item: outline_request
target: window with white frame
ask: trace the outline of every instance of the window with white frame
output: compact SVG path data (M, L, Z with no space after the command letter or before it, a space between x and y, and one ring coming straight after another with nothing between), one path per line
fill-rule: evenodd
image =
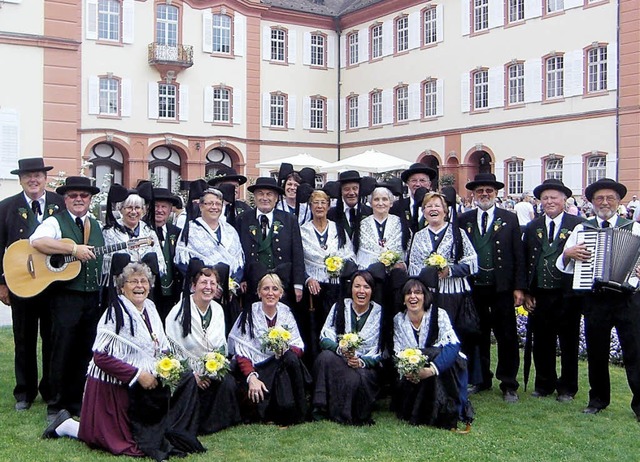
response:
M515 63L508 66L508 84L509 104L512 105L524 103L525 83L525 78L524 63Z
M273 127L277 127L284 128L285 126L286 100L285 96L281 94L272 94L270 100L270 125Z
M563 159L547 159L545 162L545 179L556 179L562 181L563 175Z
M214 14L212 17L212 39L213 47L212 49L213 53L226 54L231 54L231 17L223 14Z
M98 40L116 41L120 41L121 8L121 2L118 0L98 0Z
M313 33L311 36L311 65L314 66L322 67L326 66L326 38L323 34Z
M181 161L180 156L176 150L170 146L164 145L155 147L151 152L148 159L149 163L149 172L157 183L159 187L168 189L172 191L176 190L180 177Z
M600 46L588 50L588 92L592 92L607 91L607 69L608 65L607 58L607 46Z
M93 146L90 151L89 160L91 164L90 171L90 176L96 179L95 183L99 188L105 183L105 177L110 174L110 184L116 183L123 184L123 172L124 166L123 161L124 157L118 147L110 143L101 142Z
M382 91L378 90L371 93L370 97L371 101L371 125L378 125L382 124L383 118L383 95Z
M167 4L158 4L156 14L156 44L164 46L174 47L177 45L178 37L178 8Z
M508 17L509 23L512 23L522 21L525 19L525 0L509 0L508 9L509 7L508 13Z
M324 98L314 97L310 97L310 128L313 130L325 130L325 108L326 106Z
M563 56L553 56L546 59L545 67L546 69L546 98L549 99L563 97L564 79L564 60Z
M489 104L489 74L488 70L480 70L473 73L473 108L476 110L487 109Z
M489 25L489 0L473 0L474 4L473 13L473 31L476 32L488 29Z
M158 117L164 119L176 119L177 115L177 89L176 85L170 84L158 84Z
M228 88L222 87L214 87L213 92L213 121L220 123L230 123L231 121L230 111L231 105L231 92Z
M508 194L523 194L523 161L519 160L507 162L507 172Z
M398 18L395 22L396 28L396 52L403 52L408 50L409 27L409 23L408 16Z
M359 110L358 103L359 101L358 96L350 96L347 100L348 114L347 112L348 122L348 128L353 129L358 128L359 116Z
M206 163L205 170L207 178L212 178L218 175L218 173L221 169L229 167L233 167L233 160L228 153L223 150L218 148L214 148L209 151L206 156Z
M347 38L348 42L348 61L349 65L353 65L357 64L359 60L358 55L358 32L354 32L349 34Z
M370 31L371 35L371 59L376 59L382 57L383 53L383 28L382 24L378 24L371 27Z
M587 185L591 184L606 176L606 156L593 156L588 158L586 168L586 180Z
M403 122L409 120L409 105L408 86L401 86L395 89L396 122Z
M546 0L546 12L548 13L552 13L562 11L564 10L564 0Z
M426 45L436 43L437 39L437 25L436 27L437 16L436 7L426 9L423 14L424 36L424 44Z
M434 117L437 115L437 80L429 80L423 83L423 118Z
M271 31L271 61L285 62L286 40L286 32L281 29L273 28Z
M99 111L100 115L119 116L120 87L120 82L118 79L106 77L101 77L99 80Z

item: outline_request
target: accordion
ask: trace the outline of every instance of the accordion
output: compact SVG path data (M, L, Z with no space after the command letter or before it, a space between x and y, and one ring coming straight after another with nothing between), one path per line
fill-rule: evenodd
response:
M586 261L576 261L573 282L573 290L586 290L604 288L615 290L620 292L636 290L638 279L635 274L635 269L640 262L640 236L633 235L630 231L618 228L603 228L599 229L589 229L577 232L577 244L584 243L592 256Z

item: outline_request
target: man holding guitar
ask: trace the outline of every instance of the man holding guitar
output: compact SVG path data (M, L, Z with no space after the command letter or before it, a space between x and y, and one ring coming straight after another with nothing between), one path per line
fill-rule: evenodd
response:
M73 415L79 416L87 367L92 355L92 346L101 312L99 301L99 287L102 259L93 252L94 247L103 246L104 241L99 223L88 214L92 195L99 193L99 188L92 186L89 177L68 177L63 185L55 191L64 197L64 201L67 211L56 214L45 220L30 237L31 245L41 253L71 255L82 262L80 273L72 280L55 286L55 292L51 302L52 342L50 384L52 396L48 404L48 417L55 416L61 409L66 409Z
M15 367L16 385L13 392L16 400L15 409L21 411L29 409L39 390L43 400L47 401L51 396L49 388L50 331L51 327L49 309L50 292L46 291L36 298L28 299L22 298L9 291L5 279L3 261L6 248L16 241L28 238L43 220L64 207L64 202L60 196L52 192L45 192L47 172L54 167L45 166L42 158L25 158L18 161L18 168L10 173L19 175L19 181L23 191L0 202L0 300L7 305L11 305L15 352ZM42 378L38 386L37 342L39 328L42 341Z

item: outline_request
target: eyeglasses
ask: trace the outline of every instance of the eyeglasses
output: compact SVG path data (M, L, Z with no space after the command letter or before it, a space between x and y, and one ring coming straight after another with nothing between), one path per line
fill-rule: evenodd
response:
M122 210L129 211L140 211L144 208L140 206L127 206L122 208L124 209Z
M597 196L593 197L593 202L601 203L605 201L610 202L615 202L619 200L617 196L612 195L608 195L606 196Z
M91 194L87 192L74 192L70 193L67 193L67 197L71 198L69 199L74 199L78 198L87 199Z
M425 293L420 289L414 289L416 290L411 290L404 295L422 295Z
M496 190L493 188L478 188L474 190L474 193L481 195L484 194L491 194L495 193Z
M206 202L200 202L200 206L201 205L205 207L214 207L214 206L218 207L222 207L222 202L218 201L208 201Z
M328 204L328 202L324 200L318 200L320 201L315 201L311 202L311 205L314 206L323 206Z
M148 280L149 279L134 279L125 281L127 283L133 286L141 285L143 286L147 286L150 284Z
M206 287L214 287L214 288L218 285L217 282L213 281L198 281L197 285L199 286Z

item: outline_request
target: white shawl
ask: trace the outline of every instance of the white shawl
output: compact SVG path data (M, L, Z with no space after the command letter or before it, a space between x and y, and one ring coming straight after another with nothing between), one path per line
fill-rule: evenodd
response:
M116 253L129 253L132 262L140 262L143 257L149 253L154 253L157 255L160 274L166 274L167 268L162 249L155 231L143 221L139 222L139 238L146 237L151 237L153 240L153 246L142 246L131 250L124 249ZM114 227L103 230L104 241L106 245L128 242L131 239L128 234L120 231ZM102 275L109 275L110 273L112 254L105 254L103 258L103 262ZM122 219L117 219L119 224L123 225Z
M425 313L420 327L419 336L419 345L416 341L412 324L406 312L406 311L396 314L394 318L394 353L397 354L401 351L407 348L425 348L429 332L429 323L431 312L431 307ZM439 330L437 340L434 346L438 347L442 347L448 344L458 344L459 341L454 331L446 311L442 309L438 308L438 326Z
M363 339L363 343L356 351L356 356L365 356L375 358L379 357L381 353L378 348L380 331L381 306L375 302L371 302L372 306L371 311L362 329L358 334ZM326 338L338 343L338 337L333 322L334 314L337 304L334 304L330 311L320 334L320 339ZM353 301L350 299L344 299L345 309L344 307L345 329L345 333L351 333L351 313L353 309Z
M326 250L321 247L316 235L317 230L312 222L308 222L300 227L304 255L305 269L308 277L315 279L320 282L329 282L329 279L324 262L325 258L332 255L341 257L343 260L350 259L355 261L355 257L350 239L346 236L346 240L345 245L341 248L338 247L339 243L336 224L329 220L326 231L327 233Z
M357 264L360 269L366 269L372 264L378 262L379 255L384 251L391 250L399 252L403 261L406 257L405 252L402 247L402 231L400 218L395 215L389 214L385 226L384 235L385 242L384 246L380 246L376 223L373 215L367 217L362 220L360 227L360 243L357 255Z

